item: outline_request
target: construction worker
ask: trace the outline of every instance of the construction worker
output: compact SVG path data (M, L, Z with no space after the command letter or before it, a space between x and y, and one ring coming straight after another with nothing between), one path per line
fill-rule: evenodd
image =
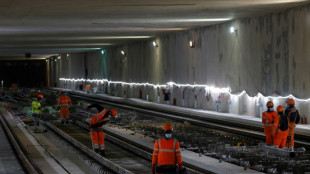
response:
M34 133L37 133L41 131L36 127L39 126L39 120L42 113L41 110L41 103L43 99L43 95L42 94L38 94L36 98L32 103L32 117L34 125Z
M64 117L66 117L66 124L69 124L69 108L71 105L72 104L69 96L65 95L67 94L62 91L59 91L60 98L59 96L58 101L58 106L60 107L61 123L62 124L64 124L65 121Z
M294 133L295 125L299 123L300 119L300 116L298 111L295 107L295 100L291 98L289 98L286 102L286 106L285 115L287 116L288 120L288 131L287 142L287 146L292 152L294 149Z
M275 135L275 126L278 124L274 124L275 119L277 119L277 115L273 108L274 105L272 101L268 101L266 105L267 107L267 111L263 112L262 115L262 122L264 125L264 131L266 138L266 143L268 146L273 144L273 140Z
M114 109L112 109L108 110L101 106L97 104L92 104L85 109L89 112L91 108L96 108L97 110L97 114L96 114L91 118L90 123L91 134L90 135L93 142L93 144L95 152L99 153L100 151L101 155L104 155L105 151L104 138L105 138L102 125L103 126L106 123L110 121L113 116L115 118L117 115L117 111Z
M178 164L178 169L180 172L183 170L181 152L179 142L174 138L172 138L172 134L173 130L172 125L168 123L166 123L163 127L164 133L164 137L162 138L157 139L155 142L153 153L152 162L152 173L155 174L155 170L156 170L156 174L176 174L177 172L177 168L176 164Z
M278 116L280 118L275 120L275 124L277 124L275 137L274 142L273 144L278 147L283 148L287 147L286 146L287 137L288 133L288 120L286 115L285 117L284 110L284 106L283 108L280 104L277 108Z

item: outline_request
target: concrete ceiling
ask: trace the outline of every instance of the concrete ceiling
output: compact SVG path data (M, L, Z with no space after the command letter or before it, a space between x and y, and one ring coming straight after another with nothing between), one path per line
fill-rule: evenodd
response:
M80 52L102 48L108 46L119 45L138 40L147 39L169 33L204 26L215 24L238 18L260 15L310 2L306 0L190 0L100 0L0 0L0 57L24 57L26 52L32 53L32 57L47 57L54 54Z

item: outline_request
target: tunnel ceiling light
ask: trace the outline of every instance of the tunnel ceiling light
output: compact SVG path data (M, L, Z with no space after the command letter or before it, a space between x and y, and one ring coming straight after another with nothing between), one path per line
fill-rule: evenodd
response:
M153 45L154 47L158 47L158 44L154 41L153 40Z
M192 49L194 46L194 42L193 41L189 41L189 45Z
M121 51L121 54L124 55L125 55L125 53L122 49Z
M58 56L58 59L61 59L61 56Z
M104 55L105 54L105 50L101 50L101 54Z

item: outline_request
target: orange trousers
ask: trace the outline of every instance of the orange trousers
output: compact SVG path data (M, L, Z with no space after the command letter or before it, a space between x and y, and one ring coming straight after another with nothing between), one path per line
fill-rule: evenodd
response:
M273 144L278 147L281 148L285 148L286 146L288 131L281 131L277 130L280 131L276 133L275 137L274 142Z
M292 137L291 138L291 140L287 140L288 142L287 141L288 147L294 147L294 130L295 129L291 130L288 132L288 136Z
M264 131L266 138L266 144L268 145L272 145L273 141L272 136L272 134L274 138L274 133L271 126L270 125L270 129L269 126L267 129L265 126Z
M69 114L69 109L66 107L62 107L60 111L61 118L64 118L64 115L68 120Z
M100 150L104 150L105 149L104 140L105 136L103 132L101 131L92 131L91 134L91 138L93 142L94 146L95 149L99 149L100 147Z

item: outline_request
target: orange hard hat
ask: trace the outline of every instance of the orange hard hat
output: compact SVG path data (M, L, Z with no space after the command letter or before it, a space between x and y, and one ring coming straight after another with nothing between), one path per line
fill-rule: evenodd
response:
M274 105L272 101L268 101L266 105L268 107L273 107Z
M42 99L43 101L43 95L42 94L38 94L37 97Z
M172 132L173 129L171 124L169 123L165 123L163 127L163 130L167 131L165 130L171 130Z
M277 107L277 112L281 112L281 114L284 110L284 107L280 105Z
M115 118L117 114L117 110L116 109L112 109L110 110L113 117Z
M289 105L295 105L295 100L292 98L290 98L285 102Z

